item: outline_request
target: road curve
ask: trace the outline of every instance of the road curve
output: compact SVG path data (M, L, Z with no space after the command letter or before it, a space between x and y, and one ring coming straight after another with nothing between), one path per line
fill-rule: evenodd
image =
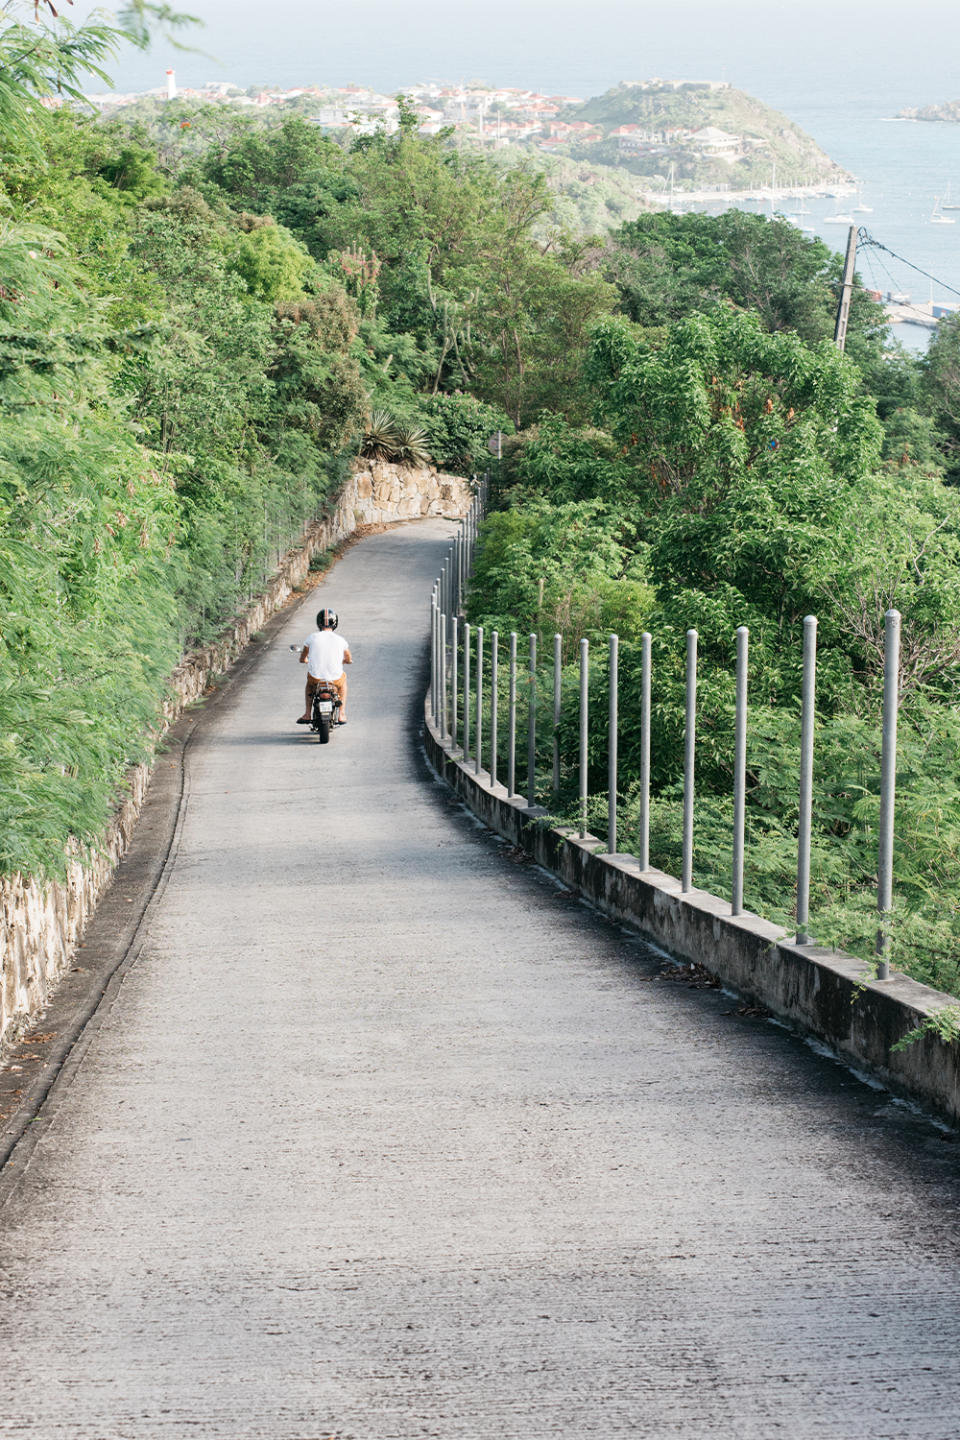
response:
M188 754L184 808L163 885L147 915L144 946L43 1107L27 1162L10 1173L0 1216L0 1434L51 1440L139 1440L191 1436L232 1440L539 1440L628 1435L660 1440L951 1440L958 1434L957 1145L761 1017L739 1016L730 997L658 979L658 958L636 939L592 914L478 828L428 774L415 734L430 587L451 526L438 520L377 535L352 548L198 730ZM296 727L302 672L286 645L306 635L319 602L336 605L354 654L349 725L324 749Z

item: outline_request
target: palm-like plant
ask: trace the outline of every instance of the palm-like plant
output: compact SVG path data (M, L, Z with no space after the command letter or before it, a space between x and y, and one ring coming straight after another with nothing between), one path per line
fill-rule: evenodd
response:
M360 454L371 459L392 460L397 445L398 433L396 423L393 418L387 411L378 409L372 412L361 442Z
M429 463L431 457L428 446L428 438L425 430L418 426L401 426L396 428L393 458L397 463L419 466Z

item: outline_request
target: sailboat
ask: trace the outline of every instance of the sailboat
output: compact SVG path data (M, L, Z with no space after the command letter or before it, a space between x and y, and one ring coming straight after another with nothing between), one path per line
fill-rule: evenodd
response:
M949 182L947 186L946 194L941 205L941 210L960 210L960 202L953 202L951 199L951 186Z
M940 213L941 207L940 197L936 197L932 213L930 219L930 223L943 224L954 224L955 220L951 217L944 215Z
M873 213L873 208L864 204L862 198L862 191L858 188L856 195L857 203L853 208L853 214L868 213Z

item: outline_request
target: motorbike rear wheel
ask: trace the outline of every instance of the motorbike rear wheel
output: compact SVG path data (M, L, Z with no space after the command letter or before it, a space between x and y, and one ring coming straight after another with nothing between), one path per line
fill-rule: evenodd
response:
M318 722L319 744L325 744L329 743L330 735L330 716L325 714L318 715Z

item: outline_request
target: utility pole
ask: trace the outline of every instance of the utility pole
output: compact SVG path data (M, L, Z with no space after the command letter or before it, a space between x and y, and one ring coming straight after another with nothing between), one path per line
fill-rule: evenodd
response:
M834 342L841 352L845 349L845 345L852 287L853 286L857 240L857 225L851 225L849 229L841 292L835 327Z

